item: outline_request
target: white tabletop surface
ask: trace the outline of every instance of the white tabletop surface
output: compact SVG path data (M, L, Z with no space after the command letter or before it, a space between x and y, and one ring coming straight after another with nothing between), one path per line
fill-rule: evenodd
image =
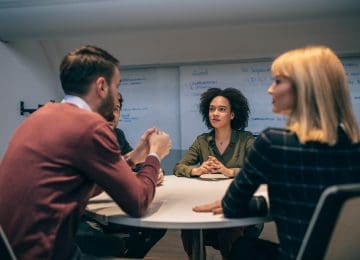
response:
M211 213L197 213L192 210L194 206L215 201L221 199L225 193L232 179L208 180L197 178L191 178L171 176L165 176L163 184L157 187L155 197L145 216L141 218L134 218L129 216L118 207L105 192L91 199L87 207L87 212L104 224L109 223L114 223L132 226L157 228L178 229L200 229L219 228L243 226L271 221L271 217L256 217L236 219L227 219L222 215L214 215ZM255 195L263 195L267 200L267 191L266 186L261 186Z

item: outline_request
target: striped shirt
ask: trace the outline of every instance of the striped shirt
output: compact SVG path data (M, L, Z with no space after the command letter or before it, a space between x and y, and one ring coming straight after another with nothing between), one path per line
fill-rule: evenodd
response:
M222 200L224 215L228 217L240 217L246 215L246 205L260 184L268 184L270 207L270 213L276 223L279 240L279 259L292 259L296 257L308 225L321 194L326 187L337 184L360 183L360 143L351 145L343 130L339 130L339 140L337 145L333 146L317 142L309 142L301 145L295 133L284 129L268 128L256 140L245 161L243 169L236 177Z

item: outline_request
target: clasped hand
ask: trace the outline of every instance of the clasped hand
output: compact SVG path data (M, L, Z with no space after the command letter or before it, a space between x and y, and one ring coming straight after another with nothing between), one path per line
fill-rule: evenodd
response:
M149 128L144 132L134 150L132 151L130 156L135 163L139 163L144 162L149 153L156 153L161 161L169 152L171 148L172 143L169 135L163 131L156 128Z
M233 177L234 175L233 170L229 169L222 164L217 158L213 156L209 156L207 160L202 163L199 167L193 168L191 174L194 176L199 176L203 174L209 174L220 173L228 177Z

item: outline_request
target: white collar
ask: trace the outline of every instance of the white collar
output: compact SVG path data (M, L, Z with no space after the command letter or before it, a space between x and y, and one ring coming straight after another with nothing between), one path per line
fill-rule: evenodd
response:
M61 103L68 103L73 104L82 109L84 109L91 112L92 110L88 104L87 105L86 101L81 98L77 96L69 95L65 95Z

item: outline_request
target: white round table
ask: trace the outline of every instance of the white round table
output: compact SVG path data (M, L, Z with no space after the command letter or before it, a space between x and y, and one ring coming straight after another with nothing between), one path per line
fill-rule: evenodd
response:
M233 219L225 218L222 214L216 215L209 213L198 213L191 210L195 206L211 202L222 199L232 179L208 180L197 178L191 178L171 176L166 176L161 186L157 187L154 199L145 216L140 218L134 218L129 216L121 210L119 206L105 193L103 193L91 199L87 207L87 214L104 224L109 223L148 228L185 229L194 229L199 231L193 242L193 257L196 259L203 259L203 243L202 230L204 229L236 227L262 223L271 221L271 217L256 217ZM262 195L267 199L267 193L266 186L261 186L255 195Z

